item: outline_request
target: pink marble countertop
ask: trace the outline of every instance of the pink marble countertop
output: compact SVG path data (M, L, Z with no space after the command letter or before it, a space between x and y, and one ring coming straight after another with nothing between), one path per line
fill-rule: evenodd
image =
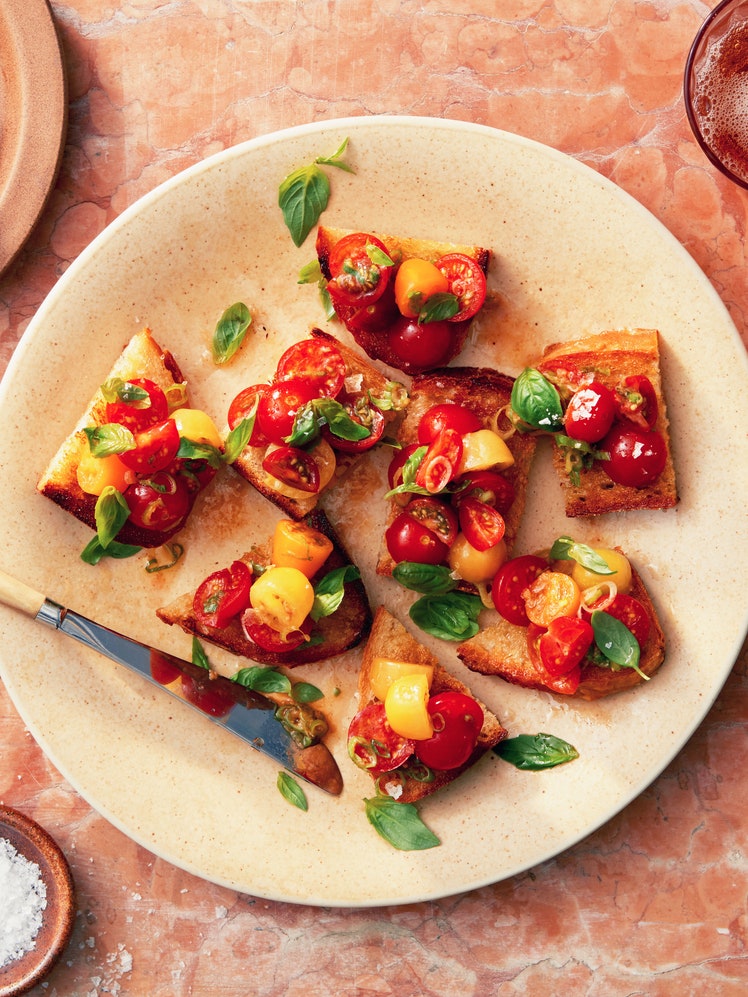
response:
M394 113L439 116L490 125L544 142L592 167L633 195L675 235L709 276L748 346L748 270L744 254L748 194L717 175L690 134L682 101L682 68L693 34L714 3L691 0L421 0L261 0L51 0L69 81L69 128L59 177L40 220L14 264L0 278L0 374L42 300L68 266L99 232L137 198L185 167L237 142L296 124L351 115ZM56 838L70 862L78 891L78 912L72 938L61 960L35 994L261 995L382 995L601 995L743 995L748 989L748 817L748 662L745 646L725 687L695 735L654 784L611 821L570 850L513 879L441 901L370 910L312 909L238 894L185 873L139 847L90 808L42 755L0 683L0 801L36 819Z

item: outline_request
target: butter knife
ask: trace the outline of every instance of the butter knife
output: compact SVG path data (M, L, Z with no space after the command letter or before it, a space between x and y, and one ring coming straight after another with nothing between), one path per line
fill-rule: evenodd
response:
M342 789L342 778L336 762L326 745L319 742L303 748L277 716L278 700L254 691L191 662L173 656L120 634L58 604L7 573L0 571L0 601L67 635L136 672L163 691L240 738L254 749L269 756L293 774L333 795L339 795ZM209 693L213 702L217 699L224 704L223 715L213 715L155 678L165 668L188 678L193 698L199 701L201 693Z

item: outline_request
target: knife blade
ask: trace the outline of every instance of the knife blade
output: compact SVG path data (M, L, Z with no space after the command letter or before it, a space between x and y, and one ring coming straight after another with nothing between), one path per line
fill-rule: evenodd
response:
M282 700L261 694L192 662L184 660L125 636L55 602L7 573L0 571L0 601L67 635L137 673L159 689L238 737L258 751L269 756L293 774L333 795L339 795L342 790L342 776L335 760L326 745L320 742L305 747L299 744L277 716L276 708L292 704L288 696ZM209 693L211 701L224 705L210 713L155 677L165 666L187 678L192 698L198 701Z

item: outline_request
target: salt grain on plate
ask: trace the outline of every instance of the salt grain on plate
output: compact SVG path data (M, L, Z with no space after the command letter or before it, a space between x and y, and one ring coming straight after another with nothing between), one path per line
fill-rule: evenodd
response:
M46 889L38 866L21 855L7 839L0 837L0 968L24 955L34 948L35 941L42 924L42 913L47 906Z

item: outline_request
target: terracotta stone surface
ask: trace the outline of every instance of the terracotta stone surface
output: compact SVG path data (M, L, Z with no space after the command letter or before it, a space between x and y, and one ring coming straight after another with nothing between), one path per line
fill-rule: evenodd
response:
M69 127L60 176L37 226L11 268L0 279L0 374L37 308L65 269L101 230L144 192L215 151L280 128L345 115L404 113L475 121L542 141L587 164L633 195L671 230L712 280L748 346L748 271L744 250L748 194L721 177L707 162L689 131L681 95L683 65L693 34L713 3L693 0L445 0L261 0L52 0L68 74ZM71 865L78 889L78 912L71 943L38 994L224 995L416 997L590 995L605 997L713 994L734 997L748 992L748 737L748 662L745 646L721 694L690 742L651 787L610 822L572 849L515 879L442 901L371 910L312 909L241 896L182 872L135 844L90 808L42 755L0 684L0 801L33 817L55 836Z

